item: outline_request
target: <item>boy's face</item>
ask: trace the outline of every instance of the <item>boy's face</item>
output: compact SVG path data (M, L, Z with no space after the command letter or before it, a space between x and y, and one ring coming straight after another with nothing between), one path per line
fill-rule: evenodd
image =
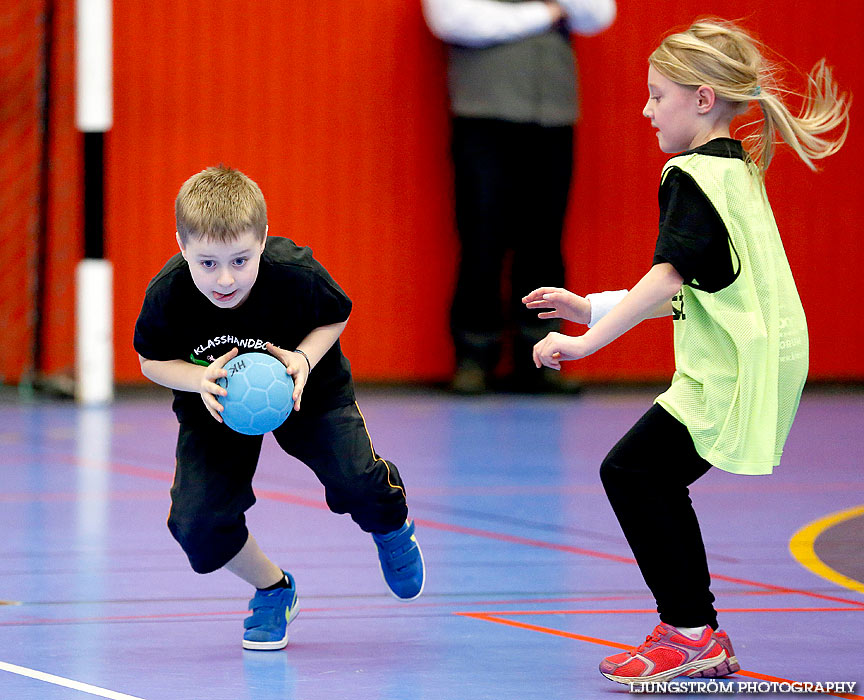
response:
M178 234L177 239L183 256L188 263L193 281L197 289L215 305L220 308L235 308L245 301L257 278L260 259L264 249L264 242L259 240L256 234L251 230L242 234L235 240L227 242L211 241L205 238L198 239L190 238L184 246Z

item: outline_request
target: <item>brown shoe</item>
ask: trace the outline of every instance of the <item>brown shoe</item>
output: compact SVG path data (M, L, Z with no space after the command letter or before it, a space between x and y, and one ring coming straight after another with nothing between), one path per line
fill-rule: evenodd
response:
M488 385L488 376L486 371L478 364L472 361L462 361L458 365L450 384L451 390L455 393L467 395L472 395L481 394L487 391Z

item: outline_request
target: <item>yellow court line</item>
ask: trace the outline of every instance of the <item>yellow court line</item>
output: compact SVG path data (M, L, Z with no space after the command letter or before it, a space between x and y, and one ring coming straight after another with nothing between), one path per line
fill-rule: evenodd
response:
M789 543L789 549L793 557L804 567L819 576L843 587L859 592L864 594L864 583L848 577L825 564L815 553L814 544L819 535L835 525L859 516L864 515L864 506L859 506L831 514L810 523L795 533Z

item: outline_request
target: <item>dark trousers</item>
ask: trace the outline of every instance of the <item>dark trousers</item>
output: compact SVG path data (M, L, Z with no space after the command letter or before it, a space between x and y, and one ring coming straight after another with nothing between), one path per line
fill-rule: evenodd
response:
M256 501L251 483L257 466L263 437L239 434L211 419L209 423L180 423L176 454L177 462L171 494L172 503L168 523L169 529L185 551L192 567L197 573L208 573L222 567L240 551L248 537L244 514ZM302 410L292 414L273 434L282 449L311 468L324 487L327 504L334 513L348 513L365 532L386 533L398 529L406 520L407 510L403 483L394 464L379 457L375 452L362 415L355 403L323 412L306 413Z
M539 286L564 286L561 240L572 175L574 127L549 127L498 120L456 117L452 123L452 154L454 163L456 224L462 250L451 314L451 325L457 360L471 359L490 372L497 363L502 339L508 329L513 332L516 358L527 367L531 366L530 347L560 325L555 321L538 321L536 312L525 309L520 298Z
M717 619L704 546L698 522L690 500L688 487L710 469L711 465L698 455L686 427L656 403L614 447L602 464L600 474L606 493L647 584L654 595L661 620L674 626L693 627L709 625L717 629Z

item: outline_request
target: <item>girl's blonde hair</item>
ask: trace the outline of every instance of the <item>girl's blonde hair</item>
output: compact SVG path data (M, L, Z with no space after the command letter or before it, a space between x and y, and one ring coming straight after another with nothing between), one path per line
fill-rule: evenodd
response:
M655 69L675 83L691 87L710 86L718 97L745 111L747 103L757 101L763 114L761 131L745 136L744 144L762 177L773 157L778 137L789 145L810 168L816 170L813 161L835 154L844 143L848 132L851 97L846 93L841 94L824 59L820 60L807 75L807 87L800 113L796 117L785 103L784 96L796 94L782 87L779 80L779 66L766 60L764 47L752 37L733 23L714 19L698 20L685 31L669 35L649 57L649 62ZM834 140L821 136L842 127L842 131Z

